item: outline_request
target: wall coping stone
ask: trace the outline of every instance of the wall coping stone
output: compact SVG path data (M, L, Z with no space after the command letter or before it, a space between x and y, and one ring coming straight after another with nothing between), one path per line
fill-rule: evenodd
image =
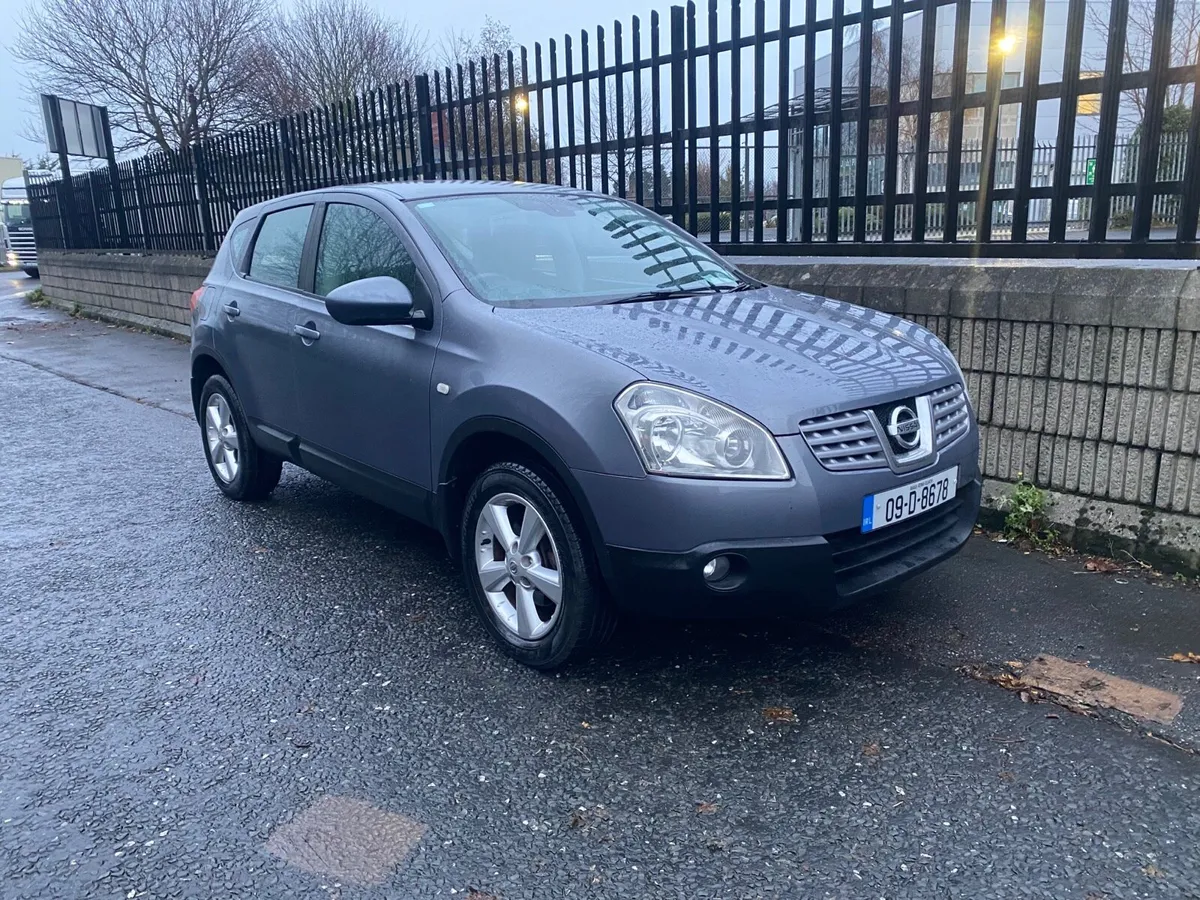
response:
M733 259L750 274L769 282L909 316L938 316L1108 327L1171 329L1200 332L1200 271L1193 261L1165 261L1187 265L1148 266L1144 261L1094 261L992 260L983 261L858 258L777 258L760 256ZM1043 261L1059 264L1042 267Z

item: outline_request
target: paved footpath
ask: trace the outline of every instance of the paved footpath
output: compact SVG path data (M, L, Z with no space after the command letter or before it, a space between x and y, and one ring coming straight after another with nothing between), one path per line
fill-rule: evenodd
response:
M273 501L260 507L227 503L212 486L187 409L186 348L171 341L0 303L0 851L0 897L9 898L680 898L1069 898L1200 897L1200 761L1185 748L1200 745L1200 667L1163 661L1174 651L1200 650L1200 591L1123 576L1077 574L1081 562L1028 555L978 536L955 561L870 604L821 623L626 623L603 653L554 677L513 666L490 646L435 536L291 467ZM1071 659L1181 696L1184 708L1159 741L1120 715L1080 716L960 674L963 664L1028 660L1040 652Z

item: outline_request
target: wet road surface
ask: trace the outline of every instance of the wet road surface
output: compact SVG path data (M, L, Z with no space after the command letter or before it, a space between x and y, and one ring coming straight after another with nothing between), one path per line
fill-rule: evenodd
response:
M604 652L554 677L523 670L492 649L436 536L289 466L273 501L256 507L226 502L211 483L186 406L186 349L169 341L69 320L20 324L0 333L0 654L0 897L189 897L483 897L517 898L992 897L1108 898L1200 896L1200 759L1108 719L1077 716L959 675L956 665L1053 653L1184 695L1184 710L1169 736L1188 745L1200 730L1199 668L1161 661L1173 650L1200 650L1200 596L1193 590L1072 574L1073 566L974 538L958 559L872 604L821 623L626 623Z
M0 304L21 296L28 291L33 290L40 286L40 280L30 278L20 271L0 271Z

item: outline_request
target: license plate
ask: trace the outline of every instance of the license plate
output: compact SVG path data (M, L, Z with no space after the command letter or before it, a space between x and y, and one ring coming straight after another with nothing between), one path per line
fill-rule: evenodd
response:
M957 488L958 466L904 486L864 497L861 532L866 533L900 522L928 511L953 499Z

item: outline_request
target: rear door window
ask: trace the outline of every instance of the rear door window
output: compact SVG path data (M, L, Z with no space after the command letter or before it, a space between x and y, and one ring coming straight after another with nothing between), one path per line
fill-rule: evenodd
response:
M281 287L295 289L299 283L302 256L313 205L306 205L286 209L265 215L252 251L248 275L252 279Z

